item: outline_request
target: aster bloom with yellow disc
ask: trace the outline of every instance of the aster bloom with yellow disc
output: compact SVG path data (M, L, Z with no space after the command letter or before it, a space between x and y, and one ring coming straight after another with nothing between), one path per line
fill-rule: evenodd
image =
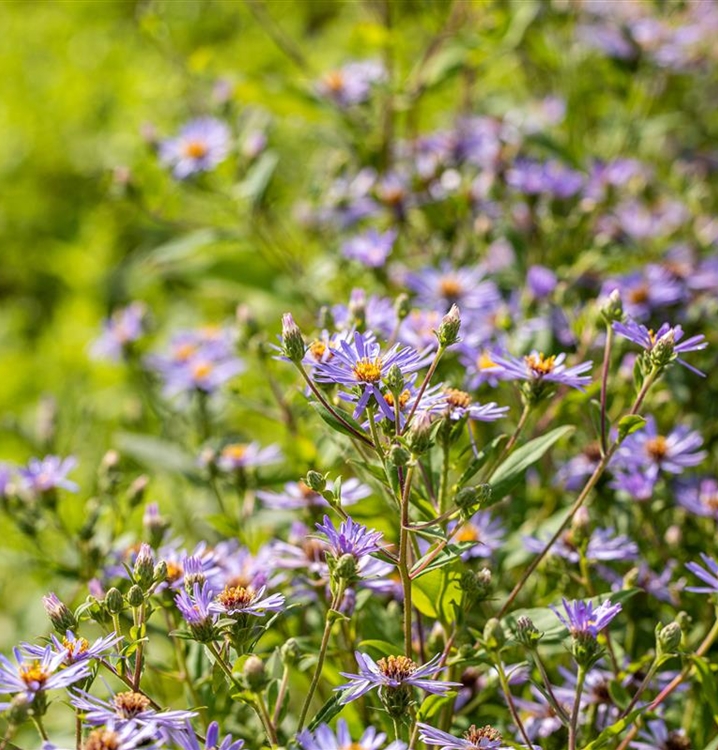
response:
M151 727L158 735L161 729L182 729L188 720L195 716L197 712L182 710L156 710L148 697L143 694L129 690L115 694L110 700L105 701L79 689L70 699L71 705L83 715L85 723L94 726L106 726L112 721L119 731L129 724L133 725L137 730L142 727Z
M586 362L568 368L564 363L566 358L566 353L550 356L534 351L523 357L509 357L493 356L493 362L502 368L501 378L505 380L522 380L531 383L554 383L560 385L565 385L581 390L592 381L590 376L584 374L592 369L592 362Z
M119 636L114 633L98 638L92 643L83 637L77 636L69 629L61 640L53 634L50 637L55 654L65 653L64 665L68 665L93 659L99 659L114 655L116 645L124 636ZM46 647L31 644L23 647L23 652L33 658L39 659L43 657Z
M397 365L404 377L429 364L431 358L426 354L396 344L382 355L380 345L375 341L373 335L355 332L353 342L340 341L338 347L329 361L319 363L315 368L314 377L318 382L339 384L347 388L358 388L361 393L354 412L354 418L359 417L367 407L372 397L385 417L394 421L394 410L387 402L382 391L382 382L393 365ZM351 400L346 394L341 394L345 399Z
M38 651L36 655L29 654L28 650L34 648L29 644L24 644L19 648L14 648L15 665L6 657L0 654L0 694L23 694L30 703L39 694L51 690L67 687L89 676L89 665L85 662L79 662L66 667L66 650L57 652L49 645ZM0 710L8 709L9 703L0 703Z
M230 131L226 124L214 118L204 117L189 121L175 138L168 139L160 144L159 153L160 159L164 165L171 167L174 177L181 180L197 173L212 170L228 156L230 144Z
M357 651L355 655L359 668L359 674L340 672L342 676L350 681L334 689L345 691L340 698L340 703L345 704L358 698L375 688L399 689L405 687L415 687L432 694L441 695L462 684L434 679L434 675L442 670L441 656L437 655L424 665L420 666L407 656L387 656L376 662L369 656Z
M419 729L419 738L428 745L438 746L442 750L501 750L504 746L500 732L488 725L481 727L473 725L459 738L424 723L419 722L417 725Z
M155 728L151 726L147 726L140 728L132 724L119 725L117 721L110 719L105 726L91 731L87 736L82 746L83 750L136 750L140 748L144 750L157 750L166 746L163 740L157 739ZM45 742L41 750L60 750L60 748L49 742Z
M674 360L696 374L705 378L705 374L683 360L678 355L683 353L701 350L707 347L708 343L703 335L697 335L681 341L684 335L683 328L679 325L672 327L666 321L655 332L630 319L624 323L618 322L613 323L613 330L621 336L639 345L652 357L660 357L662 366L665 366Z
M284 608L285 598L283 594L276 593L264 598L263 597L266 587L262 587L256 591L250 587L236 586L226 586L224 590L217 595L214 602L208 606L209 612L230 616L239 615L251 615L262 618L267 612L275 612L280 611Z
M224 446L220 452L217 462L218 468L226 472L232 472L244 469L270 464L281 460L282 456L281 450L275 444L263 448L256 442L246 443L232 443Z

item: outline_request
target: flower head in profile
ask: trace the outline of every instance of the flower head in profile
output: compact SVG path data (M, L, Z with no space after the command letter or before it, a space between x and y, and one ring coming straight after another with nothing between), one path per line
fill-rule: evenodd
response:
M418 722L419 738L428 745L434 745L444 750L500 750L504 747L501 734L495 729L489 725L478 727L472 724L462 737L458 738L448 733L424 723Z
M26 467L19 470L20 475L25 489L34 494L41 494L60 488L73 492L77 492L79 488L77 484L67 479L67 475L77 466L77 460L73 457L61 458L53 455L49 455L42 459L32 458Z
M563 604L565 616L560 613L556 608L552 607L558 618L568 629L573 638L577 638L586 636L595 639L598 635L613 619L622 609L621 604L612 605L609 599L596 608L591 601L574 600L570 601L563 599Z
M193 585L191 594L184 588L175 596L175 603L180 613L187 624L193 636L200 642L207 642L215 639L216 633L214 627L218 616L213 610L214 594L207 581L201 585L195 581Z
M264 597L265 586L256 591L250 587L228 586L216 596L214 602L207 607L210 612L228 616L249 615L262 618L267 612L277 612L283 609L285 601L284 595L277 593Z
M718 520L718 480L713 477L693 477L687 480L678 482L675 488L676 499L681 506L696 515L710 517Z
M382 391L382 383L392 366L396 365L405 377L428 364L429 359L426 355L409 348L395 345L385 353L381 353L381 348L372 335L355 332L353 344L346 341L339 341L339 346L330 360L317 364L313 376L318 382L339 384L347 388L358 388L361 393L354 412L355 419L362 414L372 398L384 416L394 421L394 410L387 402Z
M394 741L385 746L386 734L378 731L374 727L370 726L365 729L360 739L356 741L352 740L347 723L344 719L339 719L335 732L327 724L322 723L312 732L304 730L297 736L297 740L302 750L380 750L383 746L385 750L404 750L406 744L401 741Z
M311 508L324 508L329 507L329 503L320 493L313 490L303 481L286 483L281 492L257 491L257 496L269 508L280 510L301 510ZM350 506L371 495L371 487L361 483L356 477L352 477L341 483L341 506ZM327 480L326 491L333 492L336 484L331 480Z
M228 155L230 143L230 131L226 124L214 118L204 117L189 121L176 137L165 140L160 144L159 155L163 164L171 168L175 178L182 180L194 174L211 170L224 160Z
M173 731L169 733L174 743L182 750L242 750L245 741L241 739L233 740L232 735L226 735L220 742L219 725L216 721L211 722L207 729L204 743L200 743L189 721L185 724L184 731Z
M350 681L334 689L345 691L339 700L343 704L355 700L374 688L395 690L406 687L416 687L433 694L444 694L460 683L432 679L435 674L443 669L440 655L436 656L424 665L419 666L407 656L387 656L376 662L367 655L357 651L355 655L359 668L358 674L339 672L342 676L347 677Z
M534 351L528 355L521 358L496 356L492 357L494 363L502 368L501 379L508 380L521 380L534 384L553 383L559 385L564 385L581 390L590 383L591 379L589 375L585 375L592 367L592 362L586 362L569 368L564 364L566 357L565 353L550 356Z
M379 542L383 539L381 532L370 530L354 521L349 517L341 523L338 530L333 524L330 518L325 514L322 524L317 524L317 529L325 534L329 542L329 553L337 559L344 555L351 555L358 560L381 549Z
M663 323L655 332L638 323L630 319L625 322L613 322L613 329L619 335L641 346L645 350L654 366L665 367L675 360L691 371L703 377L705 374L683 360L679 355L689 352L701 350L707 347L708 343L703 335L697 335L682 341L684 334L682 327L678 325L671 327L669 323Z
M467 392L455 388L445 387L442 394L442 398L437 400L428 407L422 403L422 407L431 413L437 415L442 414L448 416L452 420L456 421L466 418L479 421L494 421L505 416L509 410L509 406L501 407L494 402L483 404L476 403Z
M116 645L124 636L119 636L114 633L98 638L92 643L83 637L75 635L72 631L68 630L62 640L53 634L50 637L54 653L65 653L64 665L69 665L93 659L105 658L114 654ZM24 653L37 659L43 658L46 647L34 645L26 645L23 649Z
M372 60L349 62L340 68L326 72L316 84L316 90L319 95L332 101L342 109L364 103L369 99L373 87L386 79L386 71L382 63Z
M217 462L218 469L228 473L234 472L244 469L267 465L281 460L282 454L278 446L272 445L263 448L256 442L249 443L233 443L225 445L220 452Z

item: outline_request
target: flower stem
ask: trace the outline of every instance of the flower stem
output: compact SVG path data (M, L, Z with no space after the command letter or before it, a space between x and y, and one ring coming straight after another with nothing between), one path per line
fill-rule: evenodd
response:
M289 682L289 669L288 665L284 665L283 672L272 717L272 721L275 726L279 725L282 706Z
M607 387L610 364L610 357L613 338L613 328L609 323L607 327L603 361L601 386L600 397L600 414L601 436L601 451L604 455L608 448L607 411Z
M135 654L135 666L133 676L133 683L134 689L136 692L140 685L143 663L143 658L144 642L142 637L138 642ZM140 633L144 623L145 611L145 605L144 602L137 610L136 625Z
M399 553L399 571L401 579L404 597L404 648L406 656L411 658L413 653L412 636L412 583L408 564L409 542L409 532L408 528L409 518L409 501L414 469L413 463L408 467L400 498L401 510L400 542Z
M578 718L580 710L581 697L586 676L586 671L584 667L579 665L576 686L575 696L569 724L568 750L576 750Z
M259 709L259 713L271 743L272 747L276 747L278 743L277 733L271 718L270 717L263 697L260 691L256 695L257 704Z
M514 703L509 684L503 665L500 658L498 657L496 667L500 684L508 705L512 718L528 748L532 748L533 744L528 735Z
M330 608L328 612L322 637L317 663L308 692L301 710L296 732L299 733L303 728L310 705L320 679L325 659L332 628L334 622L333 611L340 601L343 594L342 588L340 587L334 597Z
M446 348L440 345L426 375L420 387L412 408L402 429L401 434L404 434L407 430L420 403L424 393L429 383L435 372L441 358Z

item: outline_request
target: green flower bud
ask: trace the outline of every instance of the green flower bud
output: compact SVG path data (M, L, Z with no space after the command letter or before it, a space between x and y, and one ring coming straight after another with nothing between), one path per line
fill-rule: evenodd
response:
M154 571L155 563L151 548L144 542L141 546L136 558L133 570L133 579L136 584L146 590L152 583L154 579Z
M301 656L301 650L298 643L295 638L289 638L281 648L280 653L281 660L284 665L291 666L295 665L298 663Z
M396 400L398 399L405 386L405 379L400 367L396 364L393 364L388 371L384 382Z
M431 433L432 427L431 421L429 415L425 413L419 413L414 417L407 435L407 443L411 452L417 456L425 452L431 447L432 441L432 437Z
M76 630L77 626L77 621L74 615L66 605L53 593L50 593L42 598L43 604L47 615L56 631L64 636L66 630Z
M242 673L244 683L251 692L258 693L262 691L266 686L269 680L266 671L264 663L258 656L252 654L245 661Z
M486 623L483 634L486 647L490 650L500 650L505 644L506 640L506 636L500 621L496 618L491 618Z
M154 566L153 577L153 582L156 583L163 582L167 579L168 571L168 567L166 561L161 560Z
M522 645L529 650L535 650L539 641L543 638L543 633L537 629L530 617L522 616L516 620L514 633L516 640Z
M33 709L33 700L28 697L26 693L18 693L12 700L4 716L10 726L21 726L31 715L31 709ZM11 744L8 744L9 749L17 747Z
M106 593L104 601L104 605L108 613L113 614L117 614L121 613L124 607L124 600L120 591L116 588L112 587Z
M335 320L330 308L327 306L322 306L319 311L319 328L324 329L331 330L335 328Z
M357 575L357 560L352 554L344 554L337 560L333 570L334 577L339 580L352 581L356 579Z
M603 654L603 650L596 639L588 633L575 635L572 640L572 654L577 665L586 669L590 669Z
M671 329L659 339L649 354L649 360L651 365L658 369L663 369L671 363L676 357L674 350L675 344L674 333Z
M619 290L615 288L604 303L601 310L601 314L605 322L609 324L622 321L624 319L623 306Z
M305 352L305 344L300 330L293 318L292 313L285 313L282 318L282 346L284 355L291 361L297 364L303 359Z
M393 444L389 451L389 459L393 466L400 467L407 466L411 460L411 453L401 445Z
M682 637L682 629L678 622L675 621L662 628L657 625L657 649L659 655L666 655L676 653L681 643Z
M127 601L130 606L135 608L141 606L144 602L144 593L142 589L139 585L133 585L130 589L127 595Z
M441 347L445 348L459 342L459 332L461 324L460 314L457 305L454 304L443 318L436 335Z
M149 483L149 478L145 475L140 475L128 486L126 497L129 507L133 508L139 505L143 501L147 487Z
M326 476L316 471L311 470L308 471L304 481L309 488L315 492L320 493L324 492L327 483Z
M402 321L409 315L411 308L411 304L409 295L405 293L400 293L396 299L394 305L394 309L399 320Z
M464 520L469 518L475 513L485 504L490 501L492 494L492 487L486 483L472 487L466 487L461 489L455 496L455 505L462 511L461 515Z

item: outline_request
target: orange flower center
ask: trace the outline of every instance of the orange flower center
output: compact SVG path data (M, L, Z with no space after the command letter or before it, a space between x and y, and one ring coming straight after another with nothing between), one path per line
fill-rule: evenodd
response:
M452 407L467 408L471 405L472 401L468 393L457 389L448 388L444 390L447 399L447 403Z
M227 586L216 598L222 605L228 609L237 609L249 606L255 600L256 596L255 592L250 588L246 588L242 586L234 587Z
M240 461L245 457L247 450L247 445L238 443L236 444L231 444L224 447L222 451L222 456L232 461Z
M178 580L183 574L183 568L178 564L174 562L167 562L167 580L170 582L174 582Z
M666 437L660 435L647 441L646 446L646 451L649 456L658 462L665 458L668 449Z
M353 369L356 379L362 382L370 383L374 383L379 381L381 377L382 367L381 359L378 357L373 361L366 357L358 360Z
M411 395L408 389L404 389L399 396L398 403L399 401L399 408L402 409L405 407ZM393 407L395 403L394 395L390 392L384 393L384 399L389 406Z
M183 149L184 154L187 158L196 159L200 159L206 156L208 152L208 147L206 143L198 140L190 140L184 144Z
M40 662L36 660L30 664L23 664L20 668L19 673L22 680L29 686L39 684L41 687L45 683L50 676L49 672L42 668Z
M89 641L83 637L81 637L71 641L64 637L62 643L63 647L67 649L69 657L73 657L85 653L89 647Z
M417 665L409 658L405 656L389 656L378 660L377 665L382 673L386 676L392 679L401 680L405 679L412 675L417 670Z
M456 299L463 292L463 287L460 281L454 277L449 276L442 279L440 283L440 291L443 297L450 299Z
M474 725L470 725L472 726L465 732L464 737L473 745L478 747L482 739L486 739L494 741L501 741L502 739L501 734L494 728L488 725L478 728Z
M88 736L83 746L83 750L117 750L120 746L120 738L115 732L105 729L99 729L91 732Z
M555 366L556 357L554 356L546 357L542 352L537 356L532 354L525 357L526 365L538 376L542 376L551 373Z
M150 702L148 698L141 694L133 691L126 691L116 695L113 700L117 715L126 719L132 719L145 710L150 706Z
M462 542L474 542L479 540L479 536L478 532L476 528L470 524L466 524L457 532L456 537L457 541Z
M195 353L196 349L195 345L190 343L184 343L176 346L175 351L175 357L178 361L183 362L188 360Z
M634 289L629 292L628 297L629 301L633 303L639 304L643 303L647 301L649 297L649 291L647 285L642 285Z
M315 340L309 347L310 354L316 359L314 360L320 361L327 350L327 345L323 342L319 340Z
M329 90L335 93L340 92L344 85L344 76L341 70L335 70L327 73L324 77L324 82Z

